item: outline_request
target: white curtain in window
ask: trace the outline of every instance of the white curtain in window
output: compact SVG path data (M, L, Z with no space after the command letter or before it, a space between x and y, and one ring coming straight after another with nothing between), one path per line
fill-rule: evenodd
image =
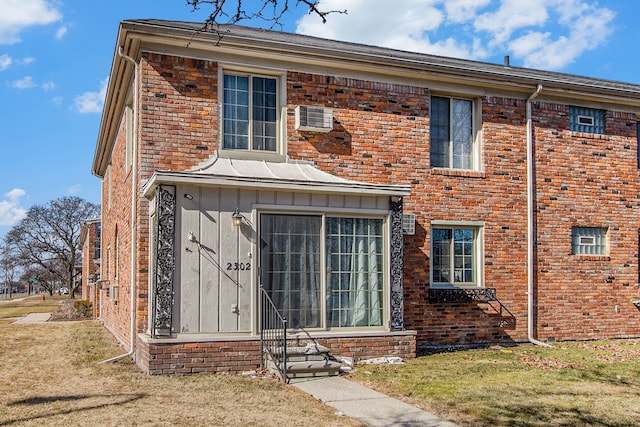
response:
M321 326L320 238L321 218L313 216L275 215L262 215L261 230L261 264L263 285L276 306L287 319L290 328L308 328Z
M378 219L355 218L327 218L328 305L327 309L330 326L337 327L372 326L380 326L382 322L383 280L383 248L382 221Z

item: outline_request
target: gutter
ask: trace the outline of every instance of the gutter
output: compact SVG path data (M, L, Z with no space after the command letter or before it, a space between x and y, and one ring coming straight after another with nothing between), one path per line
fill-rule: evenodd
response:
M532 112L531 102L542 92L543 88L542 84L538 84L535 92L527 99L526 103L527 171L527 254L528 311L527 315L528 323L528 339L531 343L541 346L552 347L551 345L540 341L534 338L534 278L535 274L534 267L535 234L534 213L534 203L535 187L533 165L534 167Z
M120 57L133 64L134 68L133 121L132 150L132 170L131 207L131 227L130 282L130 347L127 353L99 362L98 364L113 362L132 356L134 357L136 332L136 306L135 301L136 279L136 249L137 245L136 241L137 229L136 225L137 205L137 154L138 132L138 81L139 77L138 64L134 59L123 53L123 49L119 45L117 53Z

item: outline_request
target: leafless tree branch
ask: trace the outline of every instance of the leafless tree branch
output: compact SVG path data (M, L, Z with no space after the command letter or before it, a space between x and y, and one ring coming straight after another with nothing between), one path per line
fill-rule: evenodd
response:
M191 7L193 11L198 10L205 5L213 9L200 31L209 32L215 32L220 38L224 35L219 31L220 24L236 24L242 21L256 19L269 23L269 30L279 26L281 30L283 25L282 20L287 13L293 8L303 6L308 8L308 14L315 14L326 24L328 15L336 13L339 14L346 14L348 10L322 10L319 4L320 0L264 0L255 4L249 3L249 5L243 0L186 0L186 4Z

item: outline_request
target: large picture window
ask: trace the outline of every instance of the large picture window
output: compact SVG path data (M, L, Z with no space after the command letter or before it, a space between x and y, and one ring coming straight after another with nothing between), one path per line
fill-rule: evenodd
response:
M437 285L448 285L464 287L481 286L480 280L481 270L479 252L479 239L481 228L477 227L457 226L453 227L443 226L432 227L432 250L431 254L432 284Z
M473 101L466 99L439 97L435 96L431 98L430 117L430 150L431 166L444 168L463 169L469 170L474 169L474 148Z
M378 218L327 217L312 215L288 215L262 214L261 219L261 276L262 284L276 306L287 317L289 328L305 328L369 327L383 325L384 287L384 243L383 220Z
M223 150L237 150L271 152L277 151L277 90L278 78L248 75L224 74L223 113Z

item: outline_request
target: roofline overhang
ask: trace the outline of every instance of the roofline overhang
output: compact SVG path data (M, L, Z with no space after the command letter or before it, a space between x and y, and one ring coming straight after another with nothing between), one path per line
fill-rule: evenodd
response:
M80 233L78 248L82 249L83 246L86 239L88 235L89 227L93 224L100 223L102 219L98 218L89 218L81 222L81 235Z
M640 85L552 72L416 53L294 34L236 26L219 26L222 38L216 33L198 31L198 24L148 20L128 20L121 23L119 28L92 169L93 174L100 177L104 176L116 135L120 116L125 103L133 73L133 66L117 54L120 47L127 56L139 60L142 47L152 45L188 51L187 56L212 60L221 53L258 58L270 58L308 66L313 65L329 70L346 70L372 73L381 76L411 78L415 81L424 81L426 87L438 82L488 88L498 88L519 93L525 100L539 83L545 86L545 99L572 99L624 106L640 115Z
M152 198L156 188L160 185L190 185L204 187L214 187L248 189L262 189L272 191L278 191L331 194L362 196L393 196L402 197L411 195L411 187L403 185L391 185L349 182L332 182L328 183L315 181L305 181L271 178L257 178L184 172L156 171L142 186L142 195L148 199Z

